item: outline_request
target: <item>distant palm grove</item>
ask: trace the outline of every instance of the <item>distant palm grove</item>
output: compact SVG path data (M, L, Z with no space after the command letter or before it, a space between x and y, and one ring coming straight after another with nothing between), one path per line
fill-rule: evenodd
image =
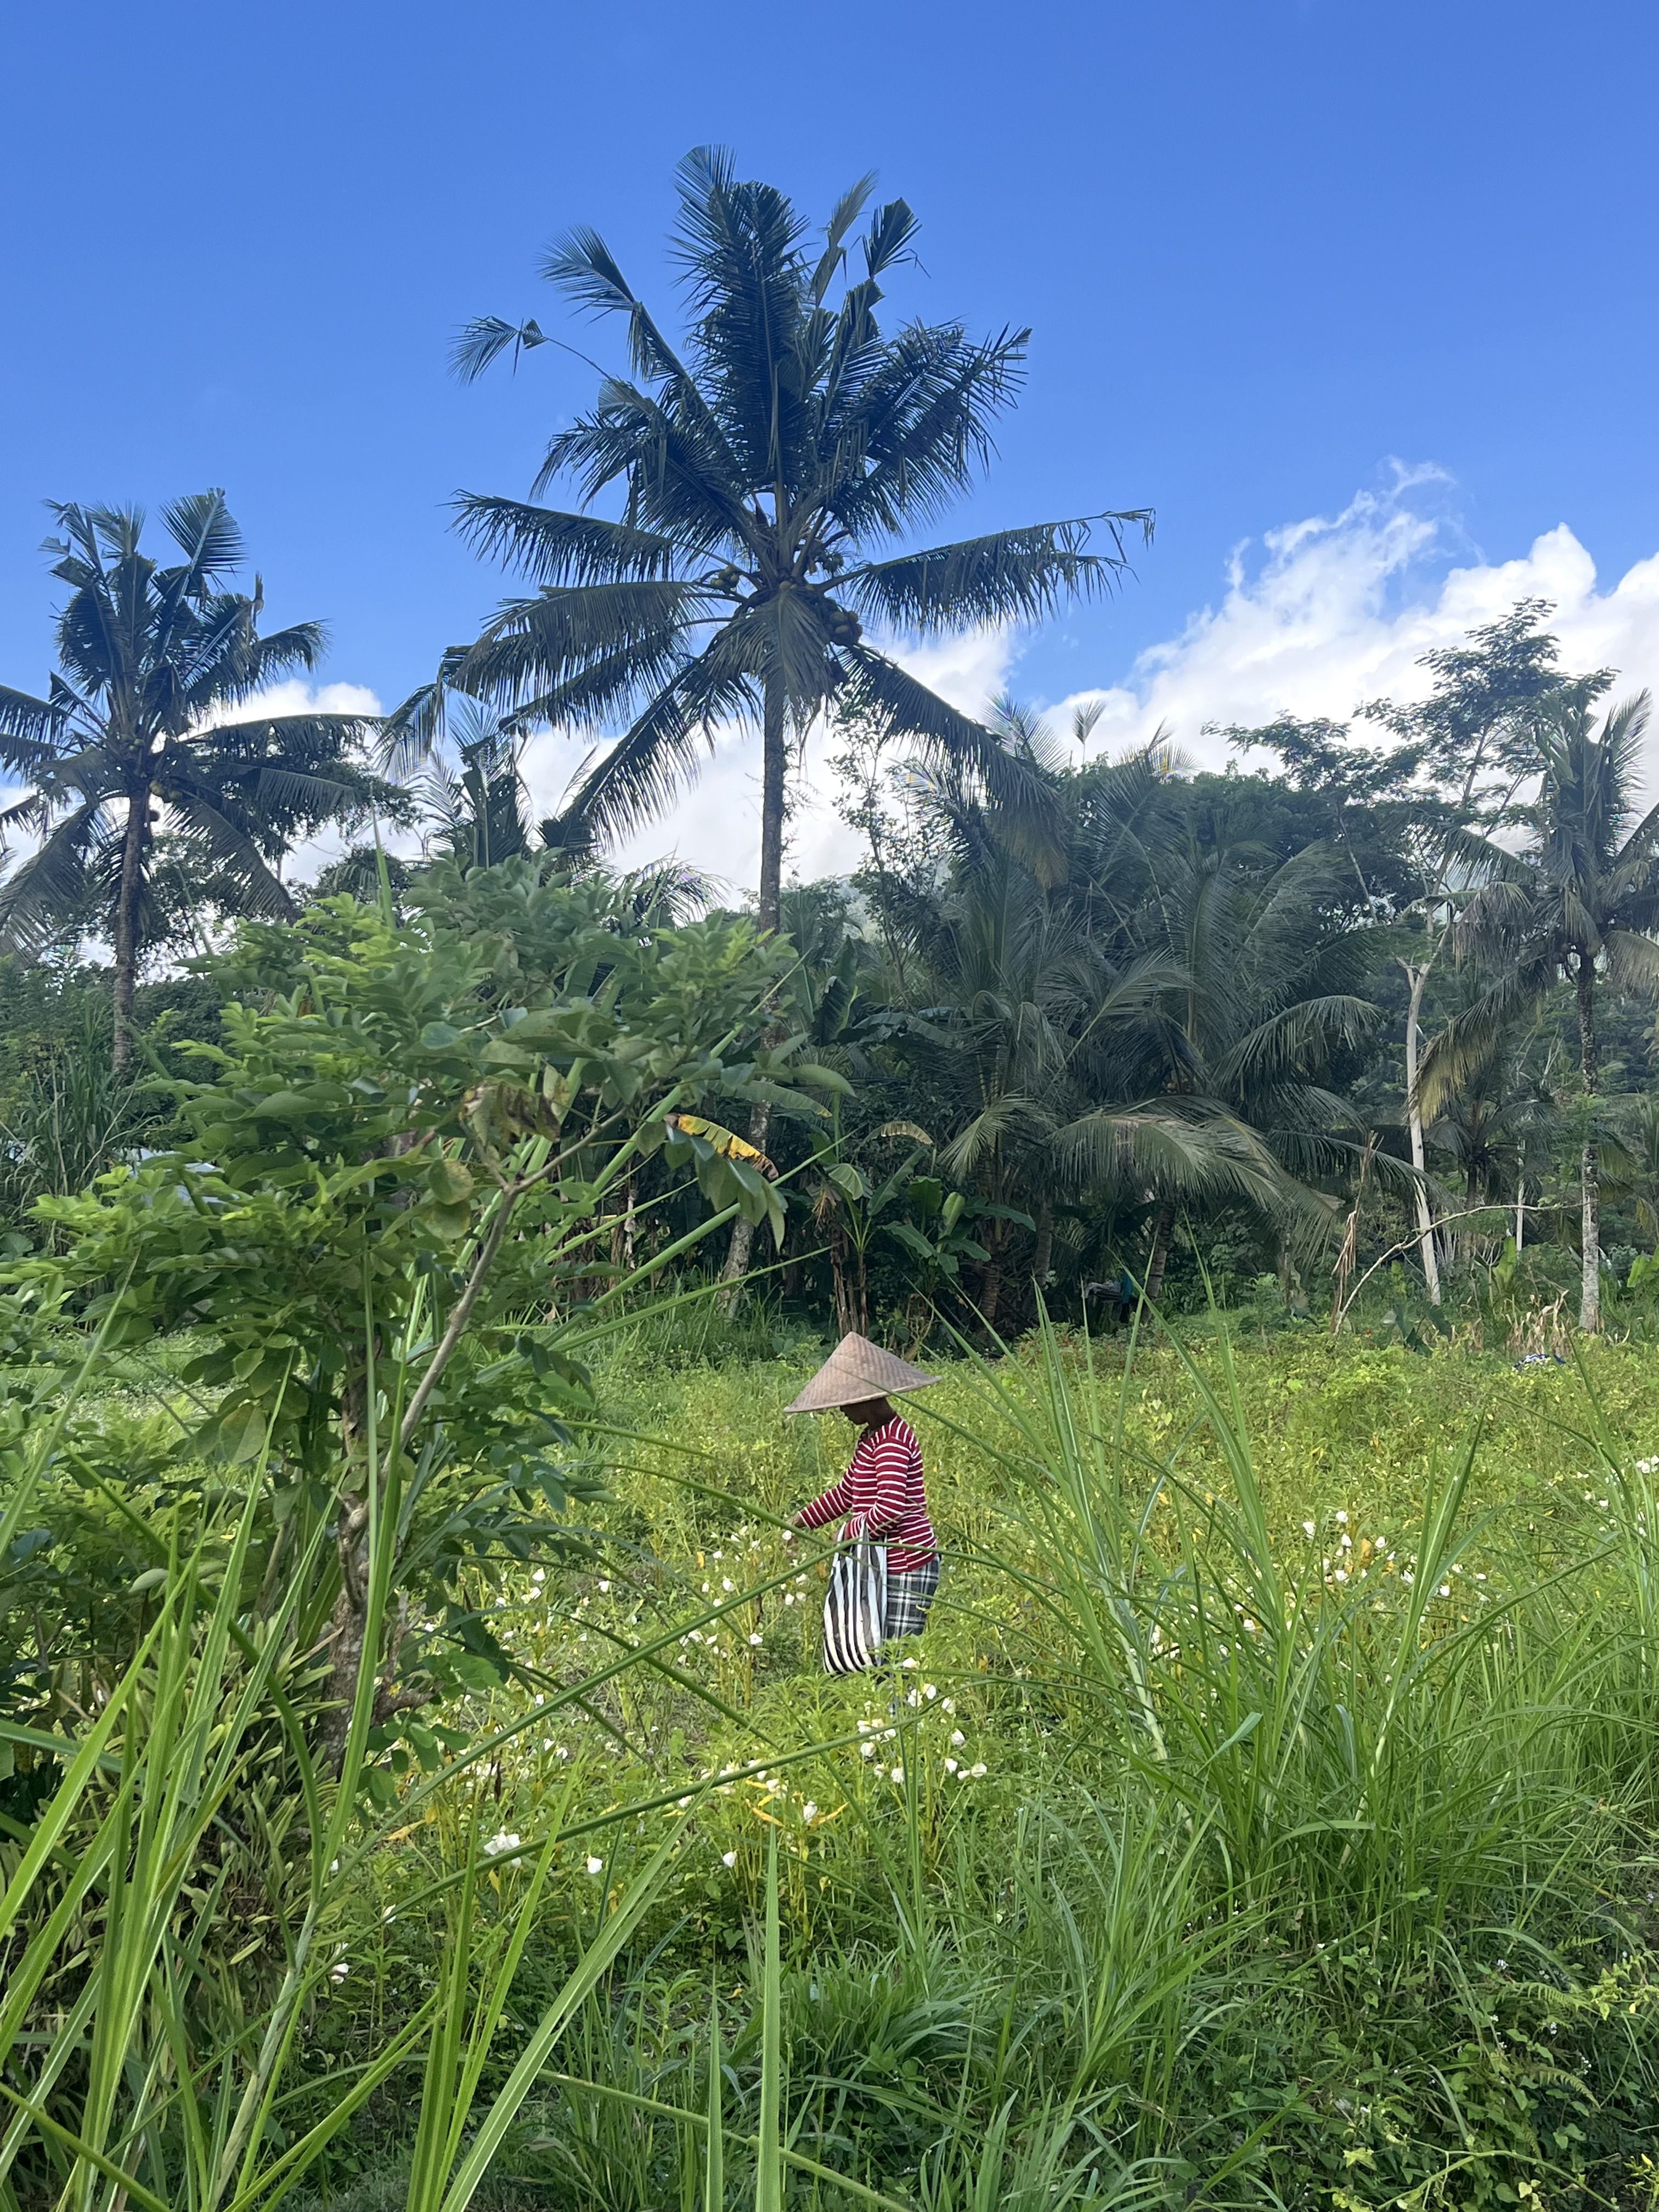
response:
M1037 1309L1112 1320L1134 1306L1249 1302L1338 1325L1354 1302L1415 1340L1455 1314L1548 1307L1593 1330L1656 1279L1659 1124L1649 1092L1650 1032L1659 996L1659 823L1636 798L1647 698L1616 698L1616 672L1565 670L1536 600L1428 659L1424 696L1226 733L1238 757L1225 774L1192 772L1174 735L1115 760L1089 753L1090 714L1060 732L1009 700L975 721L909 675L883 640L1042 617L1118 581L1150 514L1099 510L915 550L913 542L974 478L1021 383L1024 333L878 321L884 281L911 256L913 216L854 186L815 243L781 195L706 154L684 165L677 244L690 320L672 340L592 231L571 233L543 271L577 306L622 325L623 353L586 414L552 439L530 498L463 493L455 526L523 581L484 630L389 717L262 710L272 680L318 661L320 625L260 631L261 592L236 587L245 550L222 493L181 497L155 551L133 511L58 506L58 664L45 690L0 691L0 758L23 787L5 816L14 855L0 886L7 1063L0 1079L0 1191L18 1237L43 1233L33 1206L167 1139L188 1046L218 1042L227 925L319 915L345 894L434 915L477 872L611 903L611 927L672 933L730 893L678 863L626 881L606 871L606 836L656 822L672 849L675 801L720 726L755 732L763 800L750 1024L835 1076L804 1116L768 1097L704 1139L773 1190L774 1247L755 1251L752 1190L720 1261L755 1298L899 1332L1018 1330ZM821 718L837 733L842 810L866 837L864 863L845 881L787 880L792 750ZM518 762L529 733L589 730L595 747L553 819L532 822ZM627 1185L629 1251L684 1229L667 1164ZM546 342L538 325L489 318L460 334L462 375ZM311 882L284 880L284 858L324 830L359 840Z

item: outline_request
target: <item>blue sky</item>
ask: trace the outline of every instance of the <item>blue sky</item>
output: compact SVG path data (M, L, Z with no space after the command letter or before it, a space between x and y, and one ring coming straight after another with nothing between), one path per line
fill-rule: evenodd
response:
M1041 701L1115 685L1145 706L1158 669L1189 660L1195 617L1212 663L1248 648L1217 621L1240 596L1260 610L1311 544L1325 566L1295 584L1304 617L1346 563L1346 612L1375 648L1304 665L1273 708L1407 668L1425 619L1467 612L1449 573L1534 586L1534 541L1565 528L1589 641L1616 582L1659 552L1654 163L1643 119L1659 55L1659 11L1621 0L1110 0L1018 8L855 0L839 8L364 4L202 10L93 4L9 11L0 210L8 337L0 352L0 681L45 680L52 589L37 554L46 496L143 501L222 483L265 578L271 619L322 616L334 641L325 677L397 698L489 609L501 586L447 534L445 502L457 486L521 493L548 433L586 397L591 373L552 349L466 390L445 372L449 334L474 313L562 314L532 270L539 248L568 222L596 223L641 288L662 299L673 163L692 144L717 140L816 214L867 167L919 211L924 270L898 287L905 310L1034 328L1029 387L988 484L961 510L963 530L1126 504L1156 507L1158 537L1121 599L963 664L962 684L1004 679ZM1227 684L1170 695L1189 721L1240 705ZM1634 662L1644 653L1646 586L1609 633Z

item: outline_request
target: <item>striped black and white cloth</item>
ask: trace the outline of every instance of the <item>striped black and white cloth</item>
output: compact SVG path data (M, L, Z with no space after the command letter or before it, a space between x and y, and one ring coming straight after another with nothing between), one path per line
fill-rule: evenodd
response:
M940 1562L937 1554L920 1566L902 1573L888 1572L884 1632L887 1641L921 1635L939 1581Z
M832 1560L823 1611L823 1666L827 1674L845 1675L870 1670L878 1662L889 1613L890 1576L887 1566L887 1548L862 1537L842 1545Z

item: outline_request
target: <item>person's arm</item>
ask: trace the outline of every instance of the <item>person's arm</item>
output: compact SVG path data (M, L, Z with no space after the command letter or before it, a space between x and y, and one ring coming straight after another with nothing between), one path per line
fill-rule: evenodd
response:
M795 1516L796 1525L804 1529L817 1528L833 1520L850 1516L852 1511L853 1469L851 1465L837 1482L799 1511Z

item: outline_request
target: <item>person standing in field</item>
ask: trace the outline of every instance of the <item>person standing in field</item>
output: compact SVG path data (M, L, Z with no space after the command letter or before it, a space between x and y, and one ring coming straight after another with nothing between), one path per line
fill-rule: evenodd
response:
M921 1634L938 1587L940 1568L937 1541L927 1509L922 1456L915 1431L890 1402L892 1396L928 1387L938 1380L856 1334L848 1334L787 1411L791 1413L839 1410L861 1431L851 1460L841 1479L793 1516L793 1526L809 1530L841 1521L842 1536L860 1533L886 1549L886 1595L883 1641Z

